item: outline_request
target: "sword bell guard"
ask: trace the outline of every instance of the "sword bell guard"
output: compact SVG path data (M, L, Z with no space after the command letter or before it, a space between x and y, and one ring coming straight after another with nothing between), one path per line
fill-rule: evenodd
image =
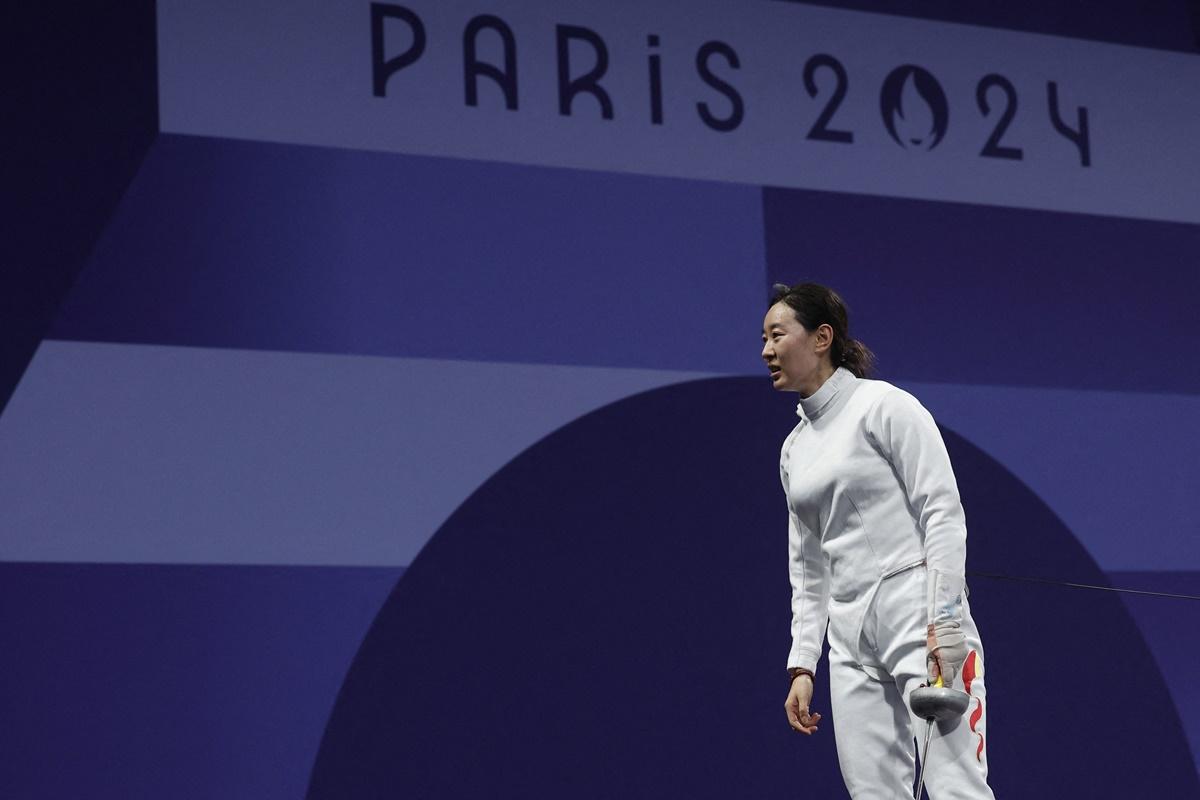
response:
M915 715L929 721L944 721L961 716L968 708L971 696L964 692L953 688L924 686L913 690L910 699L910 707Z

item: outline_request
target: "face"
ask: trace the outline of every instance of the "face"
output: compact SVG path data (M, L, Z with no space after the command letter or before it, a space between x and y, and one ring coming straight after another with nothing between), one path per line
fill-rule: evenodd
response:
M768 311L763 322L763 349L761 354L770 371L773 387L780 391L798 391L806 396L816 389L831 370L829 366L829 347L832 337L832 329L827 325L822 325L810 333L797 319L793 310L783 302L774 304Z

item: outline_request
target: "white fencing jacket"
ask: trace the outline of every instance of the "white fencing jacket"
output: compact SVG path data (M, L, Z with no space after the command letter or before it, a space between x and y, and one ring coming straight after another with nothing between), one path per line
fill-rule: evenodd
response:
M883 578L922 564L961 580L965 570L965 518L948 454L933 418L912 395L888 383L860 378L840 367L812 396L801 399L796 412L801 419L781 447L780 473L789 508L789 568L792 591L792 642L787 665L815 671L828 622L830 641L857 654L864 617ZM961 589L950 600L961 614Z

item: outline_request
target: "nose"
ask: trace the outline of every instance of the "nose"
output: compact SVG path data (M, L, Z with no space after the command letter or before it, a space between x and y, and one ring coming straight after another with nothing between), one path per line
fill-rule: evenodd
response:
M769 361L774 354L773 352L773 348L770 341L765 342L761 353L761 357L766 361Z

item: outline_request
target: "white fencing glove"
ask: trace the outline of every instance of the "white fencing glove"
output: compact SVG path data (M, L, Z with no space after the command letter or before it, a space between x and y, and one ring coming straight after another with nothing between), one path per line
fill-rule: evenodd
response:
M951 686L960 672L968 653L965 636L961 629L962 617L962 599L965 577L930 568L927 572L927 600L928 614L927 637L927 672L931 685L941 676L945 686Z

